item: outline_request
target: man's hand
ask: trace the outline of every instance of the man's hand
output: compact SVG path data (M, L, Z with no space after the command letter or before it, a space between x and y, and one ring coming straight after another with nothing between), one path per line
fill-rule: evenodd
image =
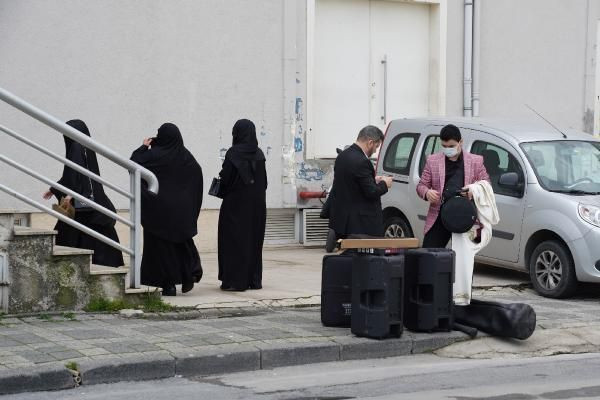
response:
M393 180L394 179L390 176L376 176L375 179L377 184L382 181L385 182L388 189L391 188Z
M465 187L462 188L463 192L461 192L461 195L464 196L468 197L469 200L471 200L473 199L473 195L469 188L465 186Z
M152 142L152 138L146 138L145 140L144 138L143 144L144 146L149 147L151 146Z
M435 204L439 203L440 199L440 195L439 195L438 191L431 189L426 192L426 197L429 202L433 204Z
M48 200L52 197L53 193L49 190L44 193L43 194L43 199Z

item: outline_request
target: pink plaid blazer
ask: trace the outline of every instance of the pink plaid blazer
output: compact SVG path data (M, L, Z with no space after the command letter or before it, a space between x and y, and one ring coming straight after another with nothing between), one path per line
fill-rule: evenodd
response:
M443 193L445 181L445 155L442 153L436 153L429 156L428 158L419 183L416 190L420 198L427 200L425 196L428 190L432 189L437 191L441 194ZM463 151L465 186L483 180L490 180L489 176L483 162L483 157ZM425 224L425 235L437 220L440 210L441 203L430 205Z

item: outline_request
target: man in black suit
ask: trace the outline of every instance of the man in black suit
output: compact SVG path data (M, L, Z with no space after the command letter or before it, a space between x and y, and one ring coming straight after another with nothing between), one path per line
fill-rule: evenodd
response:
M383 236L383 218L380 198L388 191L392 183L392 177L375 176L375 170L370 158L377 150L383 142L384 136L380 129L374 126L367 126L360 131L356 142L351 146L339 154L335 162L333 187L330 195L332 200L329 223L329 227L335 231L338 237L363 237L368 236L379 237Z

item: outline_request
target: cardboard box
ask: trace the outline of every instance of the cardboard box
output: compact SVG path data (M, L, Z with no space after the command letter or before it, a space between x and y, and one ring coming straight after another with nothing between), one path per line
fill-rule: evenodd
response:
M400 238L398 239L344 239L340 240L340 250L353 249L399 249L416 248L421 247L417 238Z

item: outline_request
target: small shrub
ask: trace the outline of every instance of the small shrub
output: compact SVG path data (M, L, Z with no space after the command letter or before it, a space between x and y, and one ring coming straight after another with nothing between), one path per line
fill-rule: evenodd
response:
M71 320L75 320L76 317L74 313L72 312L66 312L64 313L63 314L63 318L66 319Z
M78 371L78 364L72 361L65 363L65 367L70 370L77 371Z
M92 299L85 309L86 311L91 312L111 312L118 311L122 309L132 308L131 304L129 304L122 300L110 300L103 298L96 298Z
M53 318L50 315L43 313L38 316L38 319L48 321L49 321Z
M158 294L153 293L149 293L145 295L141 307L145 312L168 312L173 310L174 306L164 302Z

